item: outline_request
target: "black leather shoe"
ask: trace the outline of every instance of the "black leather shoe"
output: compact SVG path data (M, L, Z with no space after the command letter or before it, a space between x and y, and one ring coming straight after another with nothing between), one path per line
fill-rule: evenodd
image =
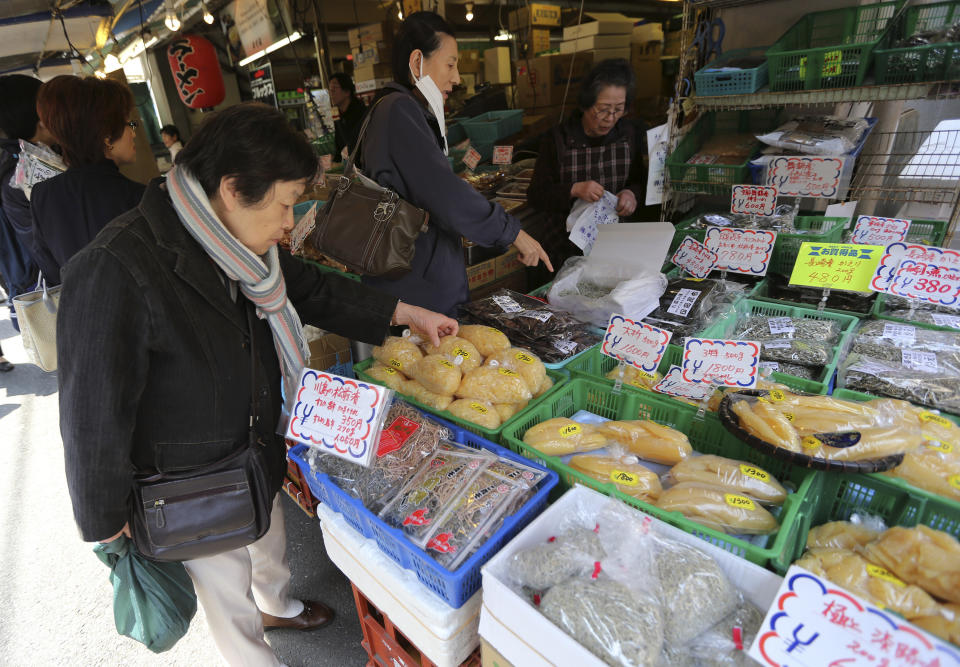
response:
M278 617L262 612L263 625L265 630L280 628L288 628L300 630L310 630L322 627L330 623L334 617L334 611L320 602L304 600L304 610L299 615L289 618Z

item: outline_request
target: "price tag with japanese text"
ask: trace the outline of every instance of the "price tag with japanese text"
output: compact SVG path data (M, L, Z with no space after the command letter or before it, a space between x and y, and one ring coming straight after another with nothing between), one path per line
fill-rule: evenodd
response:
M902 261L911 260L918 263L931 264L953 271L960 270L960 252L952 249L904 242L896 242L888 245L883 249L879 263L876 268L869 286L871 290L882 292L890 292L890 286Z
M852 234L851 241L856 244L877 245L886 246L891 243L904 240L911 225L912 220L861 215L857 219Z
M960 664L960 649L929 634L905 621L902 617L869 603L838 586L799 567L793 565L788 571L747 655L766 666L817 667L956 667ZM885 581L899 587L906 587L896 576L880 567L868 566L867 577Z
M699 279L705 279L713 269L718 260L718 254L690 236L686 236L671 258L671 262L684 270L692 276Z
M789 196L828 198L838 198L841 176L846 157L781 156L773 158L767 166L766 185L776 186L780 197Z
M789 282L791 285L795 285L835 290L866 292L870 290L870 284L883 251L884 247L852 244L828 244L805 242L801 244Z
M743 388L750 388L755 386L758 374L758 365L761 348L760 344L754 341L696 338L690 337L685 340L681 377L685 382L704 383Z
M299 219L291 233L290 250L291 254L298 253L303 243L308 235L315 228L317 209L316 201L305 214Z
M513 146L507 145L502 146L498 145L493 147L492 162L494 164L511 164L514 148Z
M889 294L916 299L938 305L950 307L960 307L960 268L921 262L910 259L904 259L900 263L889 286Z
M695 383L685 381L682 376L682 369L674 364L664 376L653 388L654 391L673 396L688 398L697 401L703 400L712 394L714 390L712 385L705 383Z
M655 373L673 333L642 322L637 322L618 314L613 314L610 319L601 348L603 354L624 362L633 366L640 370L651 374Z
M368 465L375 455L389 401L393 394L392 390L379 385L305 368L302 372L293 401L285 436L299 442L361 465Z
M765 216L772 216L775 211L778 192L776 187L770 186L748 185L732 185L731 213Z
M463 162L470 170L474 170L482 159L482 155L475 149L471 146L468 150L463 158Z
M706 247L719 255L714 270L728 271L761 277L767 273L777 235L775 231L718 227L712 227L706 231L705 243Z

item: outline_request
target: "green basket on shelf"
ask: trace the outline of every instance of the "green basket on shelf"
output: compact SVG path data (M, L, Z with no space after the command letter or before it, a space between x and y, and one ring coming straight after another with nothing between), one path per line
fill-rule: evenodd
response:
M947 326L943 326L932 323L920 322L892 316L885 314L887 298L886 294L880 293L875 301L873 309L871 314L874 318L884 320L910 325L920 328L932 330L958 332L957 328Z
M917 219L912 220L905 239L909 243L915 243L924 245L942 247L945 240L949 225L949 221L933 220L925 220Z
M797 542L805 538L809 527L808 514L813 509L820 487L820 473L796 467L761 453L735 438L724 429L715 415L707 414L704 419L696 419L697 408L649 393L627 392L615 393L610 386L582 378L571 381L547 400L526 411L520 419L511 422L503 431L503 444L512 450L557 472L564 488L579 483L621 500L729 552L761 565L778 564L782 567L788 566L795 552ZM600 482L573 469L558 457L545 455L522 442L523 436L528 429L553 417L569 417L581 409L611 419L650 419L687 433L693 448L702 453L720 455L745 461L761 467L779 480L795 487L795 492L789 495L779 516L780 530L763 546L705 527L675 512L668 512L623 493L611 483Z
M774 297L770 295L771 284L769 281L765 281L756 288L750 296L751 299L761 301L802 308L816 308L816 306L811 304ZM824 312L845 315L852 315L861 318L869 317L873 311L873 309L865 311L855 311L832 308L823 308Z
M554 382L554 386L543 395L531 400L526 408L519 412L496 429L488 429L458 417L444 410L437 410L421 403L415 399L397 392L406 401L426 411L437 415L460 426L465 429L497 444L501 443L501 433L508 425L521 418L524 413L540 404L561 389L568 379L567 374L562 371L547 369L547 374ZM369 358L353 366L357 378L371 383L380 384L365 372L376 360Z
M960 19L960 1L950 1L909 7L892 24L874 53L876 61L875 77L878 84L901 84L931 81L953 81L960 78L960 41L955 41L905 47L895 46L902 40L919 32L948 29Z
M766 52L769 69L770 91L790 91L861 86L872 61L873 53L901 2L897 1L847 7L806 14L781 36Z

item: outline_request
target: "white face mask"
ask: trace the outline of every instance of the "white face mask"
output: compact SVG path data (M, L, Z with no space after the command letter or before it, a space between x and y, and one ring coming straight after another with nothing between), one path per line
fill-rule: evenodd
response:
M443 95L439 88L429 74L424 75L422 69L423 61L423 57L421 54L419 77L416 77L416 87L424 96L439 125L440 131L443 138L444 150L444 155L448 154L448 150L444 112L444 104Z

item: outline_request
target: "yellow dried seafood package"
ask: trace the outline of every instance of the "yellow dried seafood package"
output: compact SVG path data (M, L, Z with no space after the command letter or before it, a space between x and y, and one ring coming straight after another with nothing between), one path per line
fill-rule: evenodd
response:
M910 619L911 623L939 637L956 645L960 645L960 605L954 604L944 604L940 606L939 613Z
M519 403L502 403L494 404L494 407L500 416L501 422L506 422L519 412L525 408L529 402L527 401L523 401Z
M906 453L901 464L884 474L902 479L916 487L947 498L960 501L960 448L952 443L926 439L923 446Z
M665 490L655 504L663 510L680 512L687 518L714 529L736 535L768 534L778 530L779 525L775 517L757 502L743 495L724 492L718 489L687 483L676 485Z
M833 521L811 528L808 534L806 549L847 549L852 550L871 542L879 536L880 532L862 524L853 523L849 521Z
M463 379L455 394L458 398L472 398L484 400L493 403L518 403L532 399L532 393L520 374L508 368L488 366L482 366L464 375Z
M636 457L624 456L574 455L567 463L576 470L598 481L615 484L618 490L637 499L652 503L660 495L662 488L657 474L638 463Z
M487 357L499 351L509 349L511 345L507 336L497 329L483 325L464 325L459 328L458 336L471 342L483 357Z
M382 346L373 347L372 356L383 364L405 373L409 373L413 365L423 357L421 350L408 339L394 336L386 337Z
M554 382L550 376L546 375L543 381L539 387L533 392L533 397L537 398L543 395L550 390L554 386Z
M863 547L863 552L867 559L891 571L904 581L919 586L931 594L946 601L960 603L960 541L948 534L920 524L912 528L893 527L884 532L879 538Z
M625 421L608 421L597 425L598 432L608 439L622 445L631 453L643 459L667 465L674 465L690 455L692 448L686 435L672 428L650 420L627 420Z
M422 347L426 355L441 354L453 359L457 357L463 358L459 368L464 374L482 365L483 358L475 346L469 341L459 336L447 336L440 339L440 346L434 346L428 342L424 343Z
M622 367L618 365L604 376L608 379L615 380L622 379L623 383L647 389L652 389L663 376L658 372L648 373L642 371L631 365L623 365Z
M447 408L454 399L452 395L442 395L430 391L419 382L414 380L407 380L402 386L400 392L435 410L446 410Z
M801 451L800 438L790 424L787 418L771 407L769 403L757 401L752 403L748 399L734 396L731 408L739 419L740 426L749 433L764 441L796 453Z
M422 358L412 365L409 375L413 379L419 382L429 391L441 395L453 395L460 385L462 377L461 369L444 355L433 354Z
M497 352L489 356L485 361L485 365L492 366L497 366L515 371L522 376L531 392L537 391L546 377L546 368L539 358L527 349L511 347L509 349Z
M770 473L750 463L713 455L690 456L672 467L668 475L675 483L693 483L722 489L728 492L745 495L763 503L781 504L786 500L787 490Z
M555 456L562 456L578 452L592 451L606 446L608 440L598 432L595 425L581 424L570 419L562 417L550 419L528 429L523 437L523 442L544 454Z
M407 381L405 377L401 372L390 366L386 366L377 360L367 369L366 374L378 382L396 391L402 392L403 384Z
M473 399L459 399L452 402L447 408L450 413L460 418L487 429L495 429L500 426L501 420L498 412L490 402Z

